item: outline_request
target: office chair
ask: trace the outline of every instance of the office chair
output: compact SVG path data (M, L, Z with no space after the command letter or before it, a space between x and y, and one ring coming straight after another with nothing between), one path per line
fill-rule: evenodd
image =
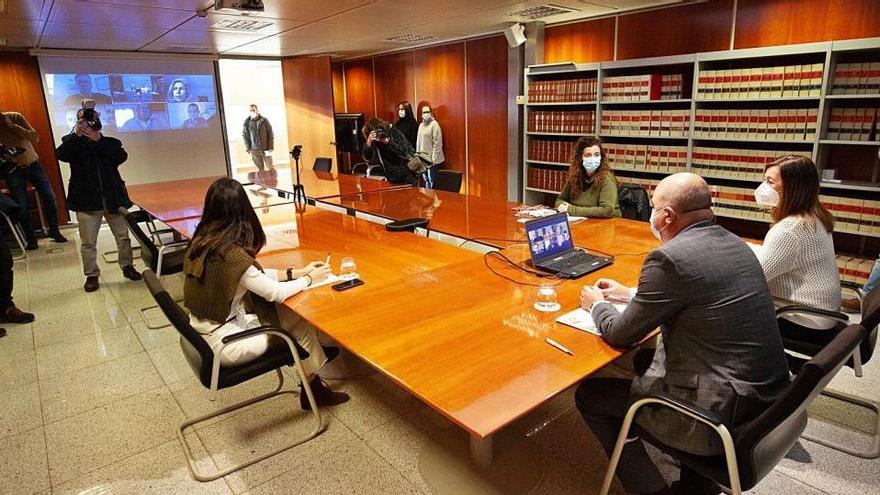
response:
M167 275L181 272L183 268L184 247L189 241L178 241L165 244L161 242L161 234L167 231L153 231L149 234L142 229L140 224L150 225L153 219L145 210L136 210L125 215L129 229L141 246L141 258L148 268L156 273L156 276ZM172 324L155 325L150 323L146 315L147 312L159 306L152 305L140 308L142 318L149 329L159 329L168 327Z
M460 172L449 170L437 170L434 185L434 189L457 193L459 193L462 185L462 173Z
M332 168L332 159L325 157L316 157L313 167L313 170L317 172L331 172Z
M793 305L777 308L777 317L787 314L809 314L823 317L836 322L836 326L829 330L806 331L797 337L787 336L783 338L783 344L786 350L805 356L814 356L831 342L835 337L850 321L846 314L802 306ZM880 286L863 296L859 285L851 282L840 282L843 288L855 291L861 303L862 318L860 323L866 330L866 335L845 366L853 368L856 377L863 377L863 367L872 357L876 345L880 320ZM832 390L824 390L823 395L866 409L874 415L874 432L871 438L872 442L869 450L857 450L848 445L827 440L808 434L803 438L819 444L855 456L868 459L880 458L880 405L872 401ZM791 371L796 372L803 360L790 355Z
M722 440L725 453L713 456L699 456L674 449L645 433L640 432L640 437L704 476L722 485L734 495L753 487L770 472L798 440L807 423L807 409L852 354L866 333L862 325L850 325L837 334L831 342L802 367L795 379L779 397L759 416L745 425L732 429L711 412L703 410L665 393L638 398L629 408L610 459L600 494L606 495L609 491L620 456L636 413L644 406L665 407L706 425L716 432Z
M638 220L647 222L649 220L651 211L650 202L648 195L644 188L636 184L621 184L618 188L618 200L622 218Z
M246 330L224 337L220 348L213 351L205 339L190 325L188 316L166 291L153 271L147 269L143 274L143 278L151 294L168 319L181 335L181 348L187 361L203 386L211 391L211 401L215 400L217 391L240 384L272 371L276 372L279 383L274 391L221 409L212 413L186 421L179 427L177 433L185 454L188 469L192 477L199 481L212 481L249 466L310 440L320 434L325 429L309 383L300 361L308 357L308 353L280 328L266 325ZM304 438L232 467L210 474L203 473L198 470L183 432L190 426L244 407L284 394L295 394L293 390L282 391L284 377L281 368L285 366L293 366L296 370L308 399L315 422L315 428ZM239 366L220 368L220 354L227 345L253 336L270 334L270 346L266 353L253 361Z
M25 235L18 224L13 222L5 212L0 211L0 215L4 218L15 240L21 251L21 254L13 257L13 261L27 258L27 252L25 248Z

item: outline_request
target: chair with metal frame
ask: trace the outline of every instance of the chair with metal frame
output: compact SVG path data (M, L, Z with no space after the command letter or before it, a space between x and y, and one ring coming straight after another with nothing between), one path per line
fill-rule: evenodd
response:
M437 170L437 174L434 185L434 189L457 193L460 193L462 182L462 172L447 170Z
M184 247L189 241L180 241L168 243L161 243L161 236L157 234L161 230L155 230L155 225L149 234L142 229L140 225L145 224L150 225L153 219L145 210L137 210L127 213L125 216L129 229L141 246L141 258L148 268L154 271L157 276L168 275L181 272L183 268ZM159 329L168 327L171 323L158 325L150 323L147 317L146 312L159 307L155 305L139 308L142 318L149 329ZM159 244L155 244L158 239Z
M13 222L9 216L4 212L0 210L0 215L2 215L10 230L15 240L21 251L21 254L12 258L15 260L19 260L27 258L27 253L25 243L25 237L19 225Z
M668 408L707 426L716 432L722 441L724 454L710 456L695 455L672 448L643 432L640 436L691 469L725 487L726 491L736 495L753 487L771 471L797 441L806 427L808 407L850 357L867 331L860 325L850 325L837 334L834 339L802 367L795 379L779 397L756 418L744 425L733 428L722 421L715 414L685 402L674 396L664 393L637 398L629 408L625 417L606 472L600 495L608 494L623 448L626 442L635 416L642 407L647 406Z
M850 282L842 281L841 286L845 289L854 291L859 299L862 314L860 324L866 328L866 335L845 365L852 368L856 377L863 377L863 366L872 358L877 341L880 321L880 288L876 288L866 295L861 292L861 286ZM819 316L836 322L836 326L828 330L819 330L803 334L800 339L789 335L783 338L783 343L786 350L805 356L812 356L816 354L833 339L835 335L849 323L849 317L844 313L803 306L792 305L777 308L777 317L789 314L805 314ZM866 399L832 390L824 390L823 395L854 405L873 413L874 419L873 423L874 431L871 437L871 446L866 450L858 450L849 445L828 440L809 434L802 436L807 440L860 458L873 459L880 457L880 404ZM794 373L804 360L790 356Z
M215 400L218 391L240 384L272 371L277 372L278 386L273 391L202 416L185 421L178 429L177 433L186 457L188 470L193 478L199 481L212 481L259 462L312 439L322 433L326 427L321 419L321 415L302 365L302 360L310 356L299 344L280 328L269 325L249 329L224 337L220 348L212 350L206 340L190 325L188 316L166 291L154 272L147 270L142 273L144 281L157 304L182 337L181 346L184 356L204 387L210 390L210 400ZM315 428L303 438L240 464L209 474L198 471L184 432L188 427L204 421L283 394L297 394L292 390L282 391L284 376L282 370L283 366L294 366L308 399L315 422ZM224 348L228 345L257 335L268 335L274 340L265 354L250 362L237 366L220 368L220 357Z

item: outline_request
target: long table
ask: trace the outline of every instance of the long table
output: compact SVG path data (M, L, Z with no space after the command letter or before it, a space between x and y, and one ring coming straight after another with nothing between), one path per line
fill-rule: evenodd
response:
M329 251L335 261L344 256L354 257L365 286L338 293L327 287L312 289L287 300L283 305L471 434L471 452L477 461L490 462L493 435L510 423L618 358L623 352L606 344L601 338L554 322L560 313L540 313L533 308L538 288L527 285L544 281L501 262L452 245L409 233L390 233L377 223L309 206L286 204L256 210L270 240L258 259L266 267L284 268L323 259ZM558 299L564 311L577 307L580 287L604 276L635 286L645 254L658 245L645 223L621 219L579 221L572 229L576 243L617 256L614 264L580 279L558 283ZM520 231L507 230L514 213L505 202L502 209L485 209L488 203L472 198L456 198L438 193L446 210L436 208L434 217L452 233L476 237L491 234L504 238ZM526 245L511 244L503 252L514 261L523 264L529 255ZM169 222L169 226L190 237L200 219L190 218ZM570 357L544 342L549 336L574 351ZM480 216L493 218L504 227L477 221ZM459 205L481 205L475 211Z
M300 181L303 186L307 197L313 200L344 196L365 192L409 188L412 186L393 184L384 180L344 174L336 174L329 172L320 172L309 169L303 169L300 173ZM287 173L275 174L266 173L252 174L254 183L264 185L293 195L295 179L295 171L291 170L289 176Z

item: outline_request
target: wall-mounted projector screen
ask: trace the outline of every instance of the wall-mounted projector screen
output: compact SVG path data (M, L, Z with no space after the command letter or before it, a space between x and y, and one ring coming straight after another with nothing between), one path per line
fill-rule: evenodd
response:
M199 59L116 58L112 56L96 56L41 55L39 59L45 94L56 144L60 144L62 137L72 131L83 98L95 99L105 135L120 139L130 158L120 170L127 183L136 184L213 175L225 175L227 170L217 97L214 65L211 60ZM62 162L61 168L65 183L69 176L69 168Z

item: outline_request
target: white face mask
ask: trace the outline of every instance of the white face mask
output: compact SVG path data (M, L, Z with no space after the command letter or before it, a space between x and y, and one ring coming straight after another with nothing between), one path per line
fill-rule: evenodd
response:
M652 209L650 214L649 223L650 229L652 233L657 239L662 241L661 232L667 228L668 224L661 229L658 230L655 226L654 221L655 221L656 211Z
M599 168L601 164L601 157L597 156L588 156L582 158L583 166L586 171L591 174L595 172Z
M755 191L754 194L756 201L759 205L774 207L779 203L779 193L765 181L761 183Z
M402 119L406 117L406 111L402 109L401 108L398 112L399 118L400 118Z
M427 113L423 113L422 116L423 121L427 123L431 122L432 118L433 118L431 113L429 112L425 112Z

